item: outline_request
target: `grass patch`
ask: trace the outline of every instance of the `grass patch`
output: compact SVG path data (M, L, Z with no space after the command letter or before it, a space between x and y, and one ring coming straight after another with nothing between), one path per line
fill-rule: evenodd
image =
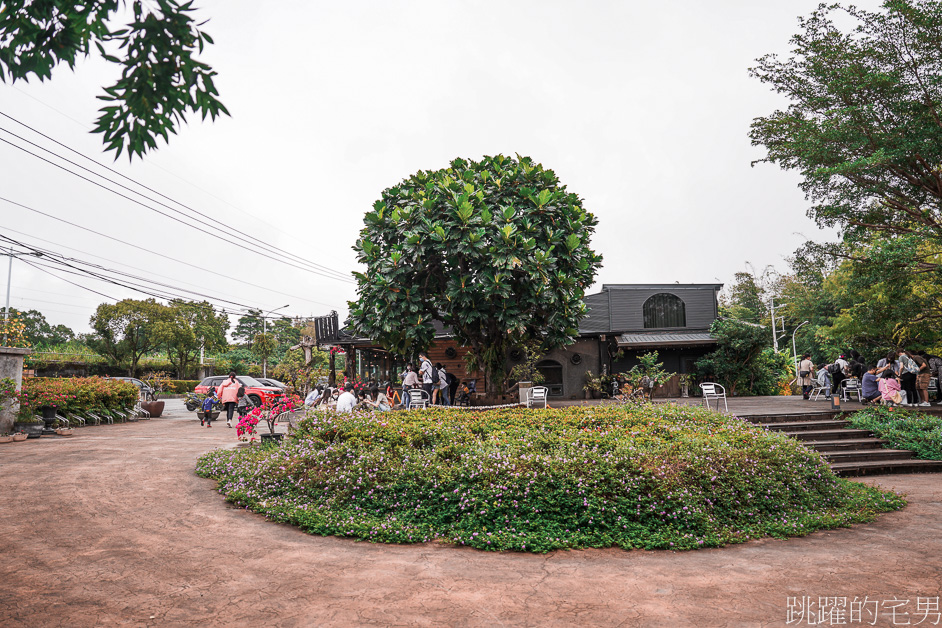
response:
M854 428L870 430L879 437L888 441L887 446L891 448L912 450L917 458L931 460L942 460L942 418L924 413L897 408L890 409L884 405L865 409L852 414L848 418Z
M396 543L443 541L482 549L544 552L560 548L609 547L656 549L690 549L721 546L763 536L801 536L816 530L872 521L878 513L902 508L906 501L898 494L837 478L818 454L785 436L702 408L658 404L637 407L607 406L543 410L446 411L441 409L356 415L316 413L302 420L296 435L280 447L212 451L199 459L197 474L218 480L219 489L229 501L313 533Z

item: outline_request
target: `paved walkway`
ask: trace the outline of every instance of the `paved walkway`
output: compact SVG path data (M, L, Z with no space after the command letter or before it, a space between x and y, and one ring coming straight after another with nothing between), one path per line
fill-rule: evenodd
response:
M903 511L882 516L874 524L814 534L804 539L764 540L721 549L682 553L610 550L566 551L542 555L489 553L437 544L393 546L311 536L227 505L209 481L193 475L194 460L204 451L235 444L234 428L202 429L177 400L169 417L131 424L82 428L70 439L48 439L0 445L0 469L5 487L0 508L0 626L159 626L477 625L784 626L787 597L867 597L878 600L907 599L912 624L918 622L917 599L939 596L942 570L942 475L886 476L867 481L908 492L912 504ZM892 625L888 607L875 625Z

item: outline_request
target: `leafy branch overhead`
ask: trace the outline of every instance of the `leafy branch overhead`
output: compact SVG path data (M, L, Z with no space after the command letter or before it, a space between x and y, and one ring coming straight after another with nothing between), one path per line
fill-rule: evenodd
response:
M583 297L602 261L589 246L597 219L583 208L581 199L560 183L555 173L525 157L514 159L500 155L476 161L455 159L448 168L436 171L421 171L385 191L364 218L365 226L354 248L368 271L357 275L359 299L350 304L350 321L359 333L376 339L398 354L409 355L429 345L435 336L434 320L450 326L459 342L472 348L472 356L491 382L503 375L506 351L515 345L535 340L548 350L571 343L584 311Z
M193 3L174 0L128 0L92 0L82 3L68 3L31 0L1 0L0 5L0 79L13 82L33 75L43 81L51 78L53 69L63 62L73 70L78 56L88 57L93 47L103 59L121 67L121 76L98 97L107 103L101 110L94 132L101 134L107 150L113 150L117 158L125 149L130 158L156 148L158 137L167 141L190 112L214 119L221 114L230 115L218 96L213 79L217 72L196 58L212 40L195 21ZM114 23L129 6L130 20L118 28Z

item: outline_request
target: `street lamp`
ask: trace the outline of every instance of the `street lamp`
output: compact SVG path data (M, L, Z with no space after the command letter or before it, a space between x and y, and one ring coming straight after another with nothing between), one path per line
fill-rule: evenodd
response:
M803 326L809 323L809 321L804 321L794 329L792 336L793 354L795 364L795 368L796 378L798 375L798 367L799 365L797 355L795 340L795 336L798 330Z
M6 304L4 312L4 319L2 343L0 346L7 346L7 338L8 322L10 311L11 285L12 275L12 262L14 257L25 256L30 256L41 257L43 253L36 251L32 252L14 253L12 245L7 254L9 258L6 298Z
M265 315L274 313L276 311L284 309L290 307L290 304L286 304L285 306L278 307L263 313L263 335L267 335L267 319ZM263 359L263 377L267 379L267 355Z

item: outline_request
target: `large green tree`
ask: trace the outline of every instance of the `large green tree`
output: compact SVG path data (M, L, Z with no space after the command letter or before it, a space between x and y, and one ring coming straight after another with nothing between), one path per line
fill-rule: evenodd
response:
M751 73L790 100L787 108L754 120L751 131L752 142L768 150L765 160L801 174L801 187L813 204L808 214L821 226L838 228L841 242L806 247L804 254L811 259L822 256L852 261L859 276L892 278L894 272L924 275L923 286L932 293L907 315L921 319L942 318L942 74L942 3L932 0L887 0L879 12L824 4L800 23L802 32L792 37L793 52L786 58L763 56Z
M195 20L193 1L163 0L87 0L81 3L44 0L0 0L0 79L14 81L34 76L40 80L51 79L53 69L62 62L73 69L78 58L87 56L95 50L103 59L120 67L120 77L98 97L106 103L101 109L94 132L102 134L104 144L118 156L125 149L130 157L157 147L157 137L167 140L188 112L212 118L229 113L219 100L213 79L217 72L195 57L212 41Z
M43 314L37 310L20 311L15 308L10 308L11 317L18 318L24 325L23 333L30 346L36 348L49 347L55 345L69 342L76 339L72 329L64 325L50 325ZM5 308L0 308L1 315Z
M788 375L789 358L785 354L775 353L769 345L769 327L736 319L719 318L711 325L711 333L717 340L717 349L697 361L698 374L706 380L721 383L730 395L778 395L778 382Z
M201 349L206 353L225 351L227 347L226 333L230 324L227 315L221 312L217 314L210 303L176 300L171 302L166 316L158 320L155 329L162 347L167 351L168 358L176 370L178 378L184 379L191 368L198 361Z
M357 273L358 300L350 303L349 322L359 333L376 339L400 355L411 355L429 345L435 336L434 320L449 326L459 342L470 347L472 366L482 367L488 382L500 383L504 375L506 351L512 346L535 340L547 349L572 343L585 308L582 299L602 261L589 245L597 218L583 208L582 200L560 183L556 174L527 157L510 158L500 155L478 161L455 159L448 168L435 171L420 171L385 191L364 219L365 225L354 247L366 272Z
M100 304L89 321L94 332L86 338L86 342L90 348L113 364L127 367L129 375L133 377L137 374L138 364L142 357L159 349L162 341L161 324L171 316L171 308L152 299L142 300L125 299L114 304Z

